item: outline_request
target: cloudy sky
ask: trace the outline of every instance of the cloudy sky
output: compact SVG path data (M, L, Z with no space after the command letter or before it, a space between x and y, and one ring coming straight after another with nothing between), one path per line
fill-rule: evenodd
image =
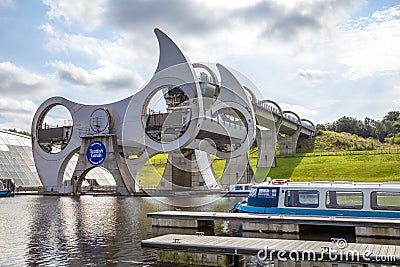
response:
M400 110L400 1L326 0L283 1L215 0L211 1L157 0L104 0L90 1L44 0L40 1L0 0L0 129L15 128L29 131L33 115L40 104L48 98L59 95L80 103L99 104L117 101L133 94L154 72L158 58L158 46L153 31L155 27L162 29L182 47L192 62L218 62L236 69L247 75L259 88L265 98L277 101L284 109L296 111L302 118L307 118L317 123L331 122L345 115L363 119L367 117L380 120L389 110Z

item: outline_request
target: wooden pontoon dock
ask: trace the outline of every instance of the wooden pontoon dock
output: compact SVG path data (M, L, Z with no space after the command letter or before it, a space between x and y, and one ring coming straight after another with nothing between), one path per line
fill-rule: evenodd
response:
M243 231L284 233L299 233L302 226L322 226L333 227L337 226L346 227L354 227L356 236L377 237L395 237L400 238L400 219L380 218L347 217L341 216L310 216L288 215L275 215L261 214L239 213L215 212L201 212L179 211L163 211L148 213L147 216L152 219L152 226L159 227L199 228L212 224L215 221L224 221L241 222Z
M264 263L274 262L276 266L339 266L338 263L342 266L370 266L395 265L400 264L400 246L374 244L346 243L337 243L337 240L332 242L292 240L214 236L204 236L201 231L191 235L187 235L169 234L148 239L142 241L142 247L149 248L153 248L158 250L158 261L163 263L184 264L191 264L205 266L243 266L250 256ZM298 265L300 261L302 265Z

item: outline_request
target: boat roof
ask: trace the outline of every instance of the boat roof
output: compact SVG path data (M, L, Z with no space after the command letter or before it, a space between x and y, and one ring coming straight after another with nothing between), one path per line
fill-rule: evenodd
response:
M273 187L296 188L307 188L311 189L316 188L314 189L325 188L333 188L352 189L350 188L359 189L377 189L381 188L388 189L400 189L400 182L361 182L333 181L315 181L311 182L287 182L280 184L275 183L271 182L265 182L258 184L252 187Z

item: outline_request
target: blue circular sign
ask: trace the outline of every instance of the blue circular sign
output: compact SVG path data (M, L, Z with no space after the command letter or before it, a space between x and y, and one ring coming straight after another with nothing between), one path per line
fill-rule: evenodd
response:
M106 150L105 146L102 142L98 141L93 141L89 146L87 150L87 158L90 163L95 166L97 166L103 163L106 157Z

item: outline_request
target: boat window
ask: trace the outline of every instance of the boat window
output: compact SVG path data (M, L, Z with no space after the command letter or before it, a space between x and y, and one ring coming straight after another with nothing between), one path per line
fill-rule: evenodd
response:
M384 192L376 191L371 193L371 208L377 210L391 210L400 211L400 192Z
M258 191L257 197L258 195L258 197L267 198L276 198L277 190L279 189L273 188L259 188Z
M327 191L326 200L326 206L327 208L348 209L362 209L363 207L363 193L360 191L337 191L329 190L331 191Z
M235 188L236 191L242 190L242 186L240 185L236 185Z
M272 188L259 188L258 190L258 194L257 196L261 198L276 198L278 189Z
M319 205L319 192L316 190L287 190L285 194L285 206L288 207L300 207L317 208Z

